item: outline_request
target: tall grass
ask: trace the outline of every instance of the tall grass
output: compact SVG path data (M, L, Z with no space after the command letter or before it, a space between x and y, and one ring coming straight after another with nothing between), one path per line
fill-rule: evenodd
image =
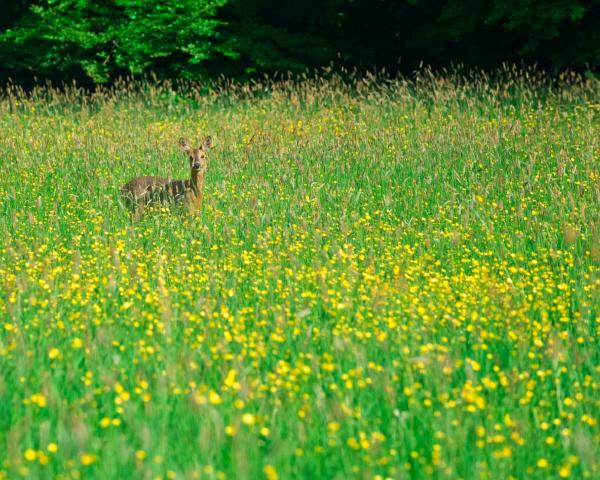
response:
M349 75L261 81L253 84L127 83L89 93L74 86L57 90L48 86L26 93L12 86L3 91L0 106L0 478L534 478L593 478L599 469L600 335L600 82L569 76L556 80L507 68L495 77L421 74L411 81ZM193 217L175 208L155 209L133 224L118 202L118 187L136 175L188 178L187 162L176 142L180 136L198 139L213 135L203 212Z

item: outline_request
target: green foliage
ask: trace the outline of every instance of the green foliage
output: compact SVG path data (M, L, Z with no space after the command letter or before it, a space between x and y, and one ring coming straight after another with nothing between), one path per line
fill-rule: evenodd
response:
M515 60L522 58L532 61L539 61L556 69L581 66L596 68L600 65L600 30L598 26L600 19L600 0L551 0L531 0L527 1L509 0L482 3L475 0L446 0L442 5L433 28L428 25L429 34L420 36L429 44L446 42L455 47L473 50L478 59L488 54L488 63L495 64L502 60Z
M215 59L214 70L219 73L225 72L233 74L253 74L259 72L273 72L302 71L308 67L327 64L335 55L340 47L328 37L329 33L337 27L343 14L343 5L348 2L341 0L289 0L284 8L280 8L280 2L273 0L252 1L230 0L218 14L224 21L218 32L219 49L224 54Z
M211 38L219 22L214 17L216 10L226 0L181 0L166 2L159 0L46 0L40 4L32 6L16 28L7 30L0 38L4 45L18 51L21 55L10 56L8 60L10 66L21 69L29 69L38 74L51 74L56 71L65 72L82 71L95 82L105 81L118 74L138 74L143 73L158 65L167 64L170 71L176 74L190 72L194 66L209 58L214 49Z

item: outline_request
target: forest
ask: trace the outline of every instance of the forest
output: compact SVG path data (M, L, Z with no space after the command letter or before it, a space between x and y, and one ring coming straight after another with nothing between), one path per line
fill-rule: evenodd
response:
M568 70L597 73L600 61L600 0L288 0L284 2L276 0L2 0L4 13L0 21L0 81L27 85L37 81L65 82L74 80L82 84L109 83L120 77L142 77L153 74L160 79L250 78L291 72L297 74L330 67L406 74L424 65L440 70L448 66L492 70L503 64L532 65L552 73Z

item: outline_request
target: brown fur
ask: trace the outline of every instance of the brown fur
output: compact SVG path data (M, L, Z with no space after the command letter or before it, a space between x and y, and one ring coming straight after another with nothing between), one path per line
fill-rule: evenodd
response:
M187 140L182 138L179 143L189 158L191 174L189 180L174 180L165 178L149 176L136 177L121 187L121 195L126 206L131 210L134 217L138 217L147 206L154 204L162 204L183 202L192 213L200 210L202 204L204 184L204 177L207 169L206 158L206 153L212 145L211 137L207 137L198 148L192 148Z

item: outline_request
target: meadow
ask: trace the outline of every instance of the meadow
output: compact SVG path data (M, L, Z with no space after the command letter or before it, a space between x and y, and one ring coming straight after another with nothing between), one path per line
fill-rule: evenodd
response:
M568 75L552 80L539 73L506 68L495 77L422 74L411 80L335 76L241 84L125 83L88 93L73 85L60 91L46 86L27 93L8 86L0 99L0 478L260 479L325 478L405 479L600 478L600 81ZM138 174L189 178L187 160L176 142L182 135L197 141L212 134L203 210L193 217L178 207L157 207L133 223L119 202L119 187Z

